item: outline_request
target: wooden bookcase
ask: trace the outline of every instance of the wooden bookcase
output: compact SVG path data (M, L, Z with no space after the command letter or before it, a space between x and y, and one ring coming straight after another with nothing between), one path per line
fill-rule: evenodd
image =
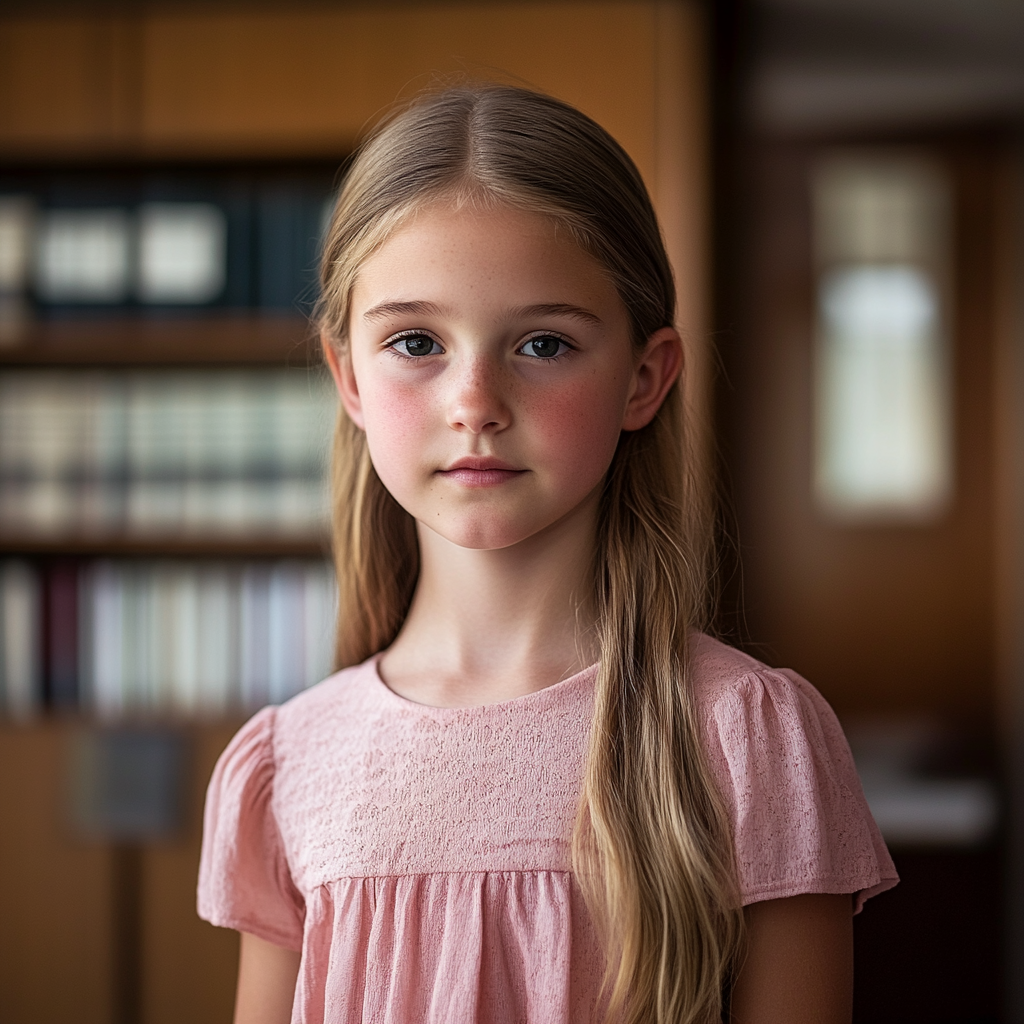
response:
M0 373L13 369L119 370L128 368L209 370L231 368L316 367L321 363L320 349L309 322L302 316L219 310L199 317L164 319L135 317L39 322L17 347L0 348ZM170 536L64 535L57 538L19 535L0 526L0 555L95 557L101 556L302 558L324 556L328 551L327 537L289 538L250 536L236 537Z
M706 408L710 362L705 341L707 275L705 29L697 0L564 0L473 5L409 4L339 7L258 4L144 10L136 14L90 13L0 16L0 164L7 167L176 162L340 159L396 100L453 75L526 83L574 103L608 128L633 156L651 188L662 222L680 293L680 323L689 348L687 386L698 407ZM67 746L83 722L53 719L26 726L0 725L0 1019L11 1024L170 1024L230 1020L238 937L200 922L193 909L203 793L214 762L239 721L185 725L192 751L188 819L179 837L138 851L133 861L121 848L78 840L65 823ZM19 347L0 349L0 372L17 368L192 368L305 366L320 359L306 323L299 317L224 314L186 320L69 321L37 327ZM0 526L0 556L308 557L326 553L322 540L23 538ZM126 872L139 904L135 978L126 980L116 937L124 932Z

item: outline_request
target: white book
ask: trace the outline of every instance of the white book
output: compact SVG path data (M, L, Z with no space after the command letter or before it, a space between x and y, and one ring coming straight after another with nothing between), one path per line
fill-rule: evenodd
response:
M158 438L159 426L156 413L157 402L154 394L155 382L150 374L139 373L130 377L127 397L125 430L126 442L126 470L134 491L139 481L146 479L153 467L160 442ZM134 494L129 496L129 503L133 503Z
M213 480L206 484L203 506L208 518L201 524L213 530L245 530L252 520L252 509L250 503L250 495L247 480L235 478L226 478L218 480Z
M49 477L64 477L79 470L83 461L83 436L88 398L81 391L77 374L52 372L39 373L33 384L34 399L27 403L23 428L30 445L32 468L37 475Z
M29 721L41 708L41 684L40 587L37 573L29 564L21 561L7 561L0 566L0 668L3 686L0 692L2 706L8 716L17 721Z
M270 572L269 589L269 700L273 703L281 703L301 690L306 677L304 631L305 609L305 573L302 563L288 561L275 564Z
M179 436L181 473L184 478L193 480L202 478L210 474L210 453L217 445L217 418L213 413L218 400L216 383L210 380L208 374L188 374L181 376L176 399L180 419Z
M305 576L305 599L304 603L305 651L304 661L306 674L304 685L309 686L327 677L333 670L337 612L337 591L333 566L327 562L316 562L308 567Z
M179 608L177 598L177 578L180 570L173 562L156 562L147 567L150 591L149 640L149 691L145 698L147 708L153 712L166 713L174 707L178 668L178 639L182 624L179 619Z
M119 303L127 297L131 276L131 222L129 212L122 208L91 209L53 209L41 215L36 240L35 285L42 297L49 302Z
M92 413L91 449L86 457L91 489L83 504L83 513L86 527L109 531L124 524L126 513L126 489L125 482L128 469L128 401L129 379L122 373L105 373L95 375L93 386L95 406Z
M122 607L123 673L123 697L125 710L135 714L149 710L153 705L154 686L153 657L154 605L151 575L146 565L137 563L123 566L121 573L124 596Z
M204 303L216 298L223 288L226 271L227 222L222 210L210 203L151 202L141 205L137 211L139 265L136 285L138 296L144 303Z
M223 565L204 565L198 569L197 591L198 621L197 647L199 706L204 713L213 716L223 713L239 702L238 673L239 654L238 647L238 619L239 609L238 576Z
M279 375L262 371L248 374L245 406L246 464L248 475L266 476L273 471L277 424L276 380Z
M246 376L239 373L226 373L218 376L216 400L212 402L209 415L210 431L207 463L214 477L238 476L247 470L248 430L246 399Z
M110 562L97 562L89 573L91 617L90 623L92 663L91 676L91 695L94 710L102 719L118 718L125 711L125 647L123 635L124 625L123 607L125 596L122 575L118 566Z
M240 679L242 704L248 708L259 708L269 701L270 609L270 572L266 565L252 562L242 571L240 608L241 632L241 664Z
M171 580L175 627L173 642L173 664L170 682L170 707L179 714L190 716L199 712L201 705L199 687L199 635L200 627L199 584L197 567L191 563L183 563L174 567Z

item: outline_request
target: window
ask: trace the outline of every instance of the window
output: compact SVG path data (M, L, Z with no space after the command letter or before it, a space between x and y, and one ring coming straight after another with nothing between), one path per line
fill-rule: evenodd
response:
M940 168L921 158L855 152L831 155L818 166L813 183L815 245L817 268L817 332L815 362L814 492L819 505L826 513L841 519L865 520L928 521L940 514L950 501L953 479L949 367L947 278L950 189Z

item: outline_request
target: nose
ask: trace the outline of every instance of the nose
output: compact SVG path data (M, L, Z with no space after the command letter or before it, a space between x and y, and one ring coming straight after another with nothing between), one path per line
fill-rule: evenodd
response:
M447 405L447 423L453 429L478 434L499 432L511 423L511 411L508 399L508 387L502 367L494 360L482 355L473 355L455 369L451 379Z

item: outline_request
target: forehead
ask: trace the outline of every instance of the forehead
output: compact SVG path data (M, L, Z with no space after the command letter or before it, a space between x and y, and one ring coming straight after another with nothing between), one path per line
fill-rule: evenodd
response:
M353 313L381 301L445 301L458 298L464 303L518 306L541 303L570 303L586 306L600 306L605 315L614 310L626 315L617 291L604 267L578 246L568 231L549 217L505 206L490 208L436 204L418 210L406 217L365 262L357 275L352 298Z

